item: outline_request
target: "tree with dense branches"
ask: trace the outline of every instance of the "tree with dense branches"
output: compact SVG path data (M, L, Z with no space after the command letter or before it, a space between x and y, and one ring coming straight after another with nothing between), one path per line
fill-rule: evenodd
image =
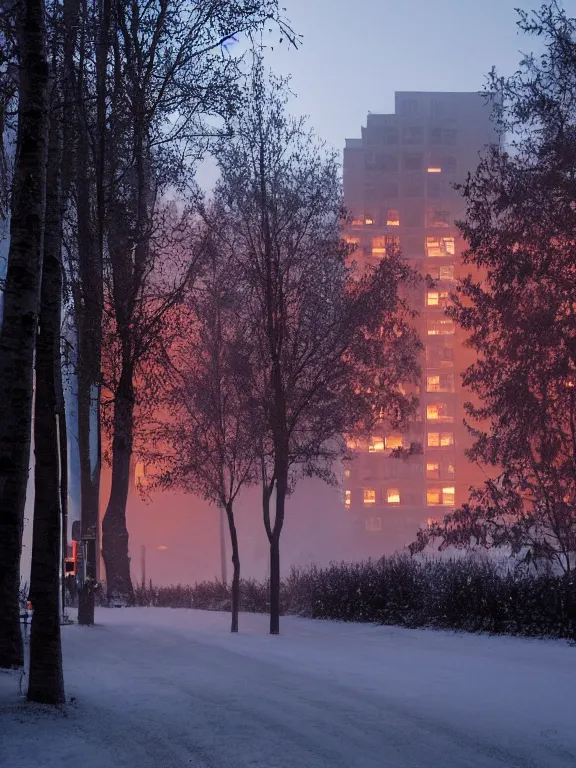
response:
M547 48L541 57L527 56L516 74L507 80L492 73L488 86L494 97L494 115L503 141L492 147L461 189L466 205L466 218L459 226L470 247L464 259L478 268L484 279L469 277L461 283L451 314L469 334L469 344L478 354L478 360L466 370L462 381L480 400L466 405L475 441L468 458L488 468L491 477L472 493L470 502L427 530L421 530L412 550L422 550L430 541L439 540L442 547L502 547L532 563L546 562L567 571L574 569L576 552L576 112L576 22L553 2L530 14L520 11L519 28L542 38Z
M242 112L232 121L233 138L222 145L217 158L222 177L215 194L219 219L215 231L221 249L228 252L244 299L244 341L237 352L243 356L242 367L249 382L254 442L260 453L264 524L270 546L270 632L279 633L280 597L280 538L284 522L287 497L301 476L316 476L332 483L334 462L345 453L344 434L360 428L369 429L375 420L384 419L399 425L413 413L414 403L400 392L401 381L416 380L418 339L411 325L411 314L399 295L399 285L414 278L400 254L391 251L376 269L361 270L349 262L349 248L340 237L339 227L344 214L336 156L327 153L301 122L286 115L286 90L273 78L267 83L261 60L256 57Z

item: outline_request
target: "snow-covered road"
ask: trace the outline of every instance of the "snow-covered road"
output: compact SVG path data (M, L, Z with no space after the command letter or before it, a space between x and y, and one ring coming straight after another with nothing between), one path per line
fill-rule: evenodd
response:
M281 637L268 637L266 616L241 615L241 634L229 635L227 614L165 609L98 610L98 626L89 629L73 626L63 628L67 695L76 698L63 715L27 705L18 697L16 679L0 674L0 768L350 768L571 767L576 766L576 648L561 642L488 637L284 618Z

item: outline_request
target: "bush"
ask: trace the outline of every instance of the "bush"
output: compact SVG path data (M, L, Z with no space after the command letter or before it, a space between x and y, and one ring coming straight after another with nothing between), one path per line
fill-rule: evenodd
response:
M576 583L573 577L511 570L489 559L419 560L401 554L392 557L355 563L334 563L324 568L313 566L296 569L282 582L281 595L283 613L311 618L380 623L414 628L418 627L576 639ZM229 586L217 581L197 583L193 586L149 587L135 589L135 605L230 611L231 598ZM268 584L245 580L241 582L241 611L264 613L269 610Z

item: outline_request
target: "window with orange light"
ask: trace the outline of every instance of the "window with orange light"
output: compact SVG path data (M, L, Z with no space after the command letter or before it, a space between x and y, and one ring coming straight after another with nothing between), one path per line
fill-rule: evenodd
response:
M344 477L346 478L350 478L351 474L351 470L350 469L346 469L345 471L344 469Z
M141 461L137 461L135 465L134 476L134 480L135 486L140 488L144 487L147 483L147 479L148 471L145 463Z
M428 403L426 407L426 416L429 421L453 421L451 410L446 402L435 402L433 403Z
M365 222L361 219L355 219L351 221L352 226L362 226L364 223Z
M442 504L445 506L454 506L455 500L455 487L442 487Z
M354 247L354 249L356 249L360 247L360 242L361 242L359 237L355 237L345 236L344 239L347 244Z
M374 224L374 220L373 217L366 217L364 221L365 225L372 225Z
M345 507L350 507L351 505L351 490L346 489L348 490L345 490Z
M426 477L429 479L439 479L440 471L439 462L426 462Z
M448 447L454 444L452 432L428 432L427 439L427 443L428 447Z
M439 488L427 488L427 505L432 506L440 505L441 493Z
M387 489L387 502L390 504L400 504L400 493L399 489L395 488L390 488L392 489Z
M365 505L374 505L376 502L376 491L372 489L364 489L363 494L363 500Z
M448 447L454 445L454 440L452 432L440 432L440 447Z
M385 442L386 448L391 450L403 447L403 440L402 436L398 435L390 435L385 438Z
M381 236L382 237L373 237L371 245L371 252L373 256L378 256L380 257L386 255L386 244L385 237Z
M369 452L379 452L384 451L385 447L384 440L382 437L372 437L369 446Z
M389 209L387 212L387 226L399 226L400 222L399 211L395 209Z
M437 374L433 375L428 375L426 378L427 392L452 392L454 388L454 379L452 374Z
M444 307L448 304L449 295L448 291L443 291L431 290L427 292L427 306L440 306Z
M428 258L441 258L455 255L455 241L453 236L439 237L428 236L426 239L426 249Z

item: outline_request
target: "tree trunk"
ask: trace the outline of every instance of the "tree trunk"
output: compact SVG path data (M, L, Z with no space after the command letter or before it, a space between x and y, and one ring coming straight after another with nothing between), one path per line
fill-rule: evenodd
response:
M273 535L270 545L270 634L277 635L280 631L280 559L279 536Z
M284 521L285 503L288 487L287 470L278 472L278 479L276 485L276 505L274 525L271 532L270 543L270 634L280 634L280 615L281 611L280 594L281 581L280 574L280 537Z
M19 618L19 571L24 510L29 467L33 392L33 371L41 279L45 198L48 120L48 86L49 74L46 52L45 8L43 0L22 0L18 5L17 26L20 72L17 151L14 171L9 258L4 294L3 324L0 339L0 617L0 667L8 668L22 666L23 652Z
M99 407L99 398L94 402L93 392L96 386L90 383L90 373L86 369L92 367L85 361L79 361L78 390L78 434L80 465L82 537L89 535L86 545L85 580L78 593L78 624L85 626L94 625L94 589L97 578L97 566L98 548L97 544L99 517L100 452L99 418L94 419L94 409ZM79 355L82 351L85 344L79 344ZM85 354L95 354L93 350Z
M126 509L130 480L131 462L133 443L134 388L132 366L124 359L120 380L115 394L114 407L112 457L112 484L109 500L102 524L102 552L106 570L107 593L109 602L129 603L133 602L133 588L130 573L130 563L128 543L129 539L126 523Z
M67 430L62 371L62 357L61 350L59 346L58 363L55 372L56 397L58 420L60 485L61 529L61 566L62 570L61 589L62 608L64 608L66 599L65 562L68 555L68 461ZM60 318L62 313L60 305Z
M55 705L65 702L60 633L61 519L61 493L60 478L64 473L60 466L59 412L58 383L61 362L60 347L62 287L61 254L61 232L62 214L60 190L61 149L57 114L52 120L48 170L49 176L46 204L46 216L39 330L36 346L36 386L34 432L35 456L35 491L31 583L30 595L33 607L30 642L30 658L28 700Z
M234 633L238 632L238 622L240 595L240 563L237 531L236 529L232 504L231 503L226 506L226 513L228 521L231 542L232 554L233 572L231 590L232 601L231 608L232 617L231 618L231 632Z
M88 127L92 118L91 108L86 112L84 85L87 73L81 68L75 78L74 39L72 34L67 46L67 69L71 86L76 80L78 109L76 122L77 144L76 161L77 211L79 270L79 284L75 296L75 307L77 331L78 385L78 434L80 463L82 536L86 537L84 570L85 580L78 593L78 622L83 625L92 625L94 621L94 590L98 577L100 480L101 467L100 402L103 297L103 282L102 207L101 143L99 134L97 143L96 170L93 166L93 149ZM102 19L99 8L97 93L98 135L101 121L102 84L101 69L106 62L106 56L102 59L100 42ZM69 2L70 23L79 25L82 13L82 24L88 24L85 5L75 2ZM86 44L86 37L81 34L81 46ZM94 217L95 202L97 221Z

